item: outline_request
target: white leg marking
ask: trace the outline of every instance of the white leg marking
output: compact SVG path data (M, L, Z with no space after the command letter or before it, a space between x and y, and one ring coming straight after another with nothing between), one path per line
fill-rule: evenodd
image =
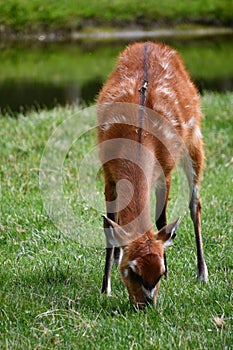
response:
M208 283L208 271L205 261L204 264L204 269L203 274L200 275L198 269L197 270L198 280L199 282L204 281L206 283Z
M110 296L111 294L111 281L110 276L107 281L107 286L106 290L107 288L106 292L107 296Z

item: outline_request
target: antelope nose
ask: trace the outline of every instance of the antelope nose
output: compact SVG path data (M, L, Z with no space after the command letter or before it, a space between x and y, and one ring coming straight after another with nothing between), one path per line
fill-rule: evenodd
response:
M144 294L145 298L148 302L152 302L153 300L154 294L156 290L156 285L155 287L150 289L145 287L142 284L142 290Z

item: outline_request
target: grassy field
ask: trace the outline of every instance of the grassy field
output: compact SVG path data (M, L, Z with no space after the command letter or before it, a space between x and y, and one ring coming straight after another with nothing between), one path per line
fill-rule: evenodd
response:
M113 25L128 26L132 24L146 25L159 24L175 24L191 22L194 23L200 22L208 24L216 24L229 25L232 21L232 15L233 7L231 0L200 0L190 1L186 0L175 2L172 0L164 0L163 2L156 0L150 0L143 2L139 0L133 1L117 0L113 1L99 0L93 0L87 3L85 0L79 0L78 4L73 0L62 0L58 2L54 0L47 1L43 0L36 0L32 1L26 0L9 0L0 2L0 10L1 16L0 23L2 30L5 28L16 30L36 30L73 29L92 25L111 26Z
M202 98L204 112L206 116L203 121L203 136L205 144L206 161L201 192L203 208L203 231L205 252L209 273L209 284L205 286L197 283L196 278L194 235L188 213L184 215L175 241L167 255L170 272L168 281L163 280L156 311L150 307L141 312L136 312L129 302L126 290L120 281L118 271L114 269L112 298L100 295L100 290L104 260L104 245L99 237L103 237L101 214L96 208L83 201L77 201L78 195L76 188L79 163L95 144L93 131L84 133L76 144L72 145L64 160L63 173L65 197L72 206L74 215L79 220L72 236L60 231L44 211L39 184L39 167L47 141L55 129L76 112L75 107L59 108L49 111L34 112L14 118L0 117L1 176L0 275L0 349L18 349L151 349L232 349L233 315L232 280L233 218L232 214L233 182L232 172L233 162L233 133L232 112L233 94L206 94ZM93 196L103 200L101 177L98 177L97 192ZM90 235L94 238L89 246L87 239L80 242L78 234ZM92 127L87 122L86 132ZM76 128L86 127L79 123ZM66 131L62 125L61 130Z

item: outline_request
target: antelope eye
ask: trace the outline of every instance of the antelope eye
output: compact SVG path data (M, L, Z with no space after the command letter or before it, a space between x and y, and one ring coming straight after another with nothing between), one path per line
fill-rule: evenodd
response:
M151 290L155 288L158 283L163 275L162 273L152 284L149 284L145 282L142 282L142 286L147 290Z
M132 280L135 282L137 282L141 284L142 284L142 277L136 273L130 268L128 270L129 276L131 279Z

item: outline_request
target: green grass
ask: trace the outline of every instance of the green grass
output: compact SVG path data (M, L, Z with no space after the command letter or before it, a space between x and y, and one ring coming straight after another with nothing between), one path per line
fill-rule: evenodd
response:
M232 231L233 224L232 213L233 184L232 169L233 130L232 115L233 94L207 94L203 95L203 110L206 116L203 121L203 136L205 143L206 162L203 178L201 194L203 207L203 230L205 253L209 271L209 284L205 286L197 283L195 275L196 271L194 235L188 213L183 218L174 244L167 253L170 274L167 282L163 279L156 311L150 307L141 312L136 312L129 302L126 291L120 280L118 271L114 268L112 295L111 299L99 294L104 264L104 245L95 238L103 236L101 217L101 213L84 201L78 201L77 182L78 166L85 154L90 153L95 143L93 132L86 132L69 149L63 165L64 191L79 221L79 226L75 227L73 235L68 235L58 230L44 211L39 184L39 169L42 156L48 139L56 128L66 133L65 126L59 127L61 123L76 112L75 107L59 108L49 111L34 112L14 118L1 117L0 122L1 173L0 280L0 349L7 349L184 349L232 349L233 320L232 315L232 250L233 246ZM94 237L90 246L77 239L79 233L86 233ZM97 191L101 192L92 195L103 200L101 176L97 180ZM88 118L85 129L82 117L76 128L88 131L91 126ZM216 317L222 318L224 323L217 325Z
M4 27L16 30L53 30L54 28L63 29L69 29L76 28L80 26L87 26L94 23L96 25L128 25L134 23L146 25L157 23L176 23L189 21L194 22L198 21L210 23L211 22L225 24L232 23L232 11L233 9L231 0L200 0L190 1L186 0L175 2L171 0L158 1L150 0L143 2L139 0L135 1L113 0L115 1L97 0L93 0L88 3L84 0L77 2L73 0L68 1L64 0L58 2L54 0L48 2L44 0L36 0L32 1L26 0L9 0L0 2L0 11L1 15L0 24Z

